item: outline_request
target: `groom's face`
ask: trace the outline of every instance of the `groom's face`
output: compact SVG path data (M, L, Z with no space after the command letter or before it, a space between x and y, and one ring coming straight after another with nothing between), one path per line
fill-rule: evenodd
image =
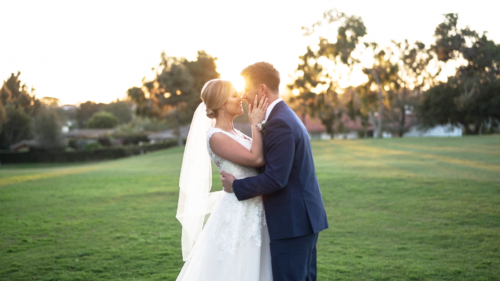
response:
M242 98L246 100L249 104L253 104L255 98L258 98L258 102L262 96L265 92L260 85L255 85L250 79L246 78L245 79L245 87L244 92Z

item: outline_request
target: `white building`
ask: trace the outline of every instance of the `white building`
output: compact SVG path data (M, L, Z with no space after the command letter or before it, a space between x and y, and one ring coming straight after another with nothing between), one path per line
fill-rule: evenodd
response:
M461 137L462 135L462 128L457 126L454 126L450 124L446 125L439 125L430 129L426 130L419 130L417 126L413 126L402 136L407 137Z

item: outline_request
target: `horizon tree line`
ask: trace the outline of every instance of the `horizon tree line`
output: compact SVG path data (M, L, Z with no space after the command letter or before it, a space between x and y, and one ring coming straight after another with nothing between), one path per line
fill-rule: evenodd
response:
M338 29L332 34L320 34L318 45L307 47L305 54L299 57L300 62L295 72L294 80L287 86L293 94L289 102L304 121L306 115L320 120L332 138L336 132L342 131L343 125L341 118L342 114L346 114L354 121L358 120L366 132L366 128L372 125L375 137L381 138L383 129L402 137L407 130L407 112L414 112L417 118L417 124L424 129L439 125L449 124L462 126L466 134L482 134L485 130L490 132L498 127L500 119L500 84L499 80L500 46L493 41L488 39L485 32L481 35L467 27L460 29L458 25L458 15L452 13L444 15L444 21L436 27L434 34L435 42L429 46L419 41L411 43L407 40L400 42L392 41L389 46L382 46L374 42L363 41L368 30L360 17L352 16L333 10L324 12L322 19L309 27L303 27L304 35L309 36L318 33L318 29L325 26L334 26ZM340 70L347 69L347 76L352 76L354 70L360 68L367 81L355 87L341 88L337 81L341 78ZM459 64L455 74L442 81L437 78L450 60ZM370 66L363 65L360 59L365 54L372 54L374 64ZM331 43L325 36L333 38Z
M308 46L305 53L299 57L299 63L287 88L291 92L287 101L305 123L306 116L321 121L331 138L337 133L346 131L342 120L345 116L362 125L362 136L367 137L369 127L373 127L373 137L380 138L385 130L401 138L408 129L408 112L416 117L416 125L424 129L447 124L463 126L465 134L480 134L496 131L500 124L500 46L488 38L485 32L481 34L467 27L459 28L457 14L446 14L442 23L437 26L434 33L434 43L428 46L419 41L393 41L387 46L365 40L368 30L361 18L333 10L327 10L319 21L308 27L303 27L304 36L318 36L318 45ZM38 100L34 87L30 89L19 79L20 73L10 75L0 89L0 145L3 149L20 140L36 138L48 148L60 147L62 123L70 119L75 121L74 128L111 128L122 126L121 131L134 131L135 117L155 120L165 125L152 125L158 128L174 128L179 146L184 143L179 129L190 122L195 109L201 101L200 92L205 82L219 77L215 58L203 51L199 51L196 59L191 61L184 58L170 57L162 51L159 64L152 68L154 79L143 78L142 87L131 87L126 91L127 99L104 104L90 101L80 104L76 111L64 111L58 105L58 99L47 97ZM358 86L340 87L339 80L345 77L352 78L359 70L367 79ZM451 62L458 65L454 74L443 80L439 78L443 69ZM372 57L371 65L360 60L367 55ZM336 31L323 33L326 27L334 27ZM133 105L136 112L130 111Z

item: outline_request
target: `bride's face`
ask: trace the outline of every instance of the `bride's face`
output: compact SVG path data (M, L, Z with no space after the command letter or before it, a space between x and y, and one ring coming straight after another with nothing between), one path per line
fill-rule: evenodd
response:
M227 114L235 116L242 115L243 113L242 98L237 91L233 88L231 94L225 104L224 103L225 110Z

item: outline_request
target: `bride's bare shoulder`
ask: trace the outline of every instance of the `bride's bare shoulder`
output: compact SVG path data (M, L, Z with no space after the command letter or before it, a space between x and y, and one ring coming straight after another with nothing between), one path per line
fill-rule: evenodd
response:
M227 144L232 142L236 142L229 134L221 130L212 130L209 134L209 142L212 149L217 148L217 147L227 145Z

